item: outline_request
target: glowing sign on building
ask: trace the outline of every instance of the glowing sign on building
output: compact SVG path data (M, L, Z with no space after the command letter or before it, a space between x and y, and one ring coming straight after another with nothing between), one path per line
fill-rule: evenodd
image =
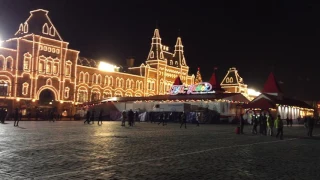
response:
M186 87L183 85L173 85L170 90L170 95L185 94L202 94L213 93L215 92L210 90L212 90L212 85L210 83L204 82L200 82L200 83L193 85L188 86L190 87Z

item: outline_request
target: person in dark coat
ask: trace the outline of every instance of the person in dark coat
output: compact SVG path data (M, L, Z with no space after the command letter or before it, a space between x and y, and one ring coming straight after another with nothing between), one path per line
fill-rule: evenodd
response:
M166 119L167 118L165 114L166 113L161 113L159 117L159 121L158 125L160 125L162 123L164 127Z
M134 113L131 108L128 112L128 116L129 126L133 126L134 114Z
M103 109L101 109L99 115L98 121L98 125L102 125L102 120L103 113ZM99 124L100 122L101 124Z
M90 110L87 110L86 116L86 120L84 121L84 125L85 123L89 124L90 123L90 119L91 115Z
M314 136L312 135L314 126L315 125L315 121L313 117L308 117L307 123L308 125L308 131L307 135L310 137Z
M18 126L20 118L19 116L20 114L18 108L16 108L14 114L14 126Z
M93 109L91 113L90 122L91 120L92 124L94 124L95 114L95 110Z
M134 122L139 121L140 122L139 114L138 111L135 111L134 116Z
M183 125L184 123L185 126L185 130L187 128L186 125L186 117L187 119L186 114L184 111L181 115L181 124L180 129Z
M267 124L267 119L266 114L262 114L261 112L259 119L260 119L260 134L262 135L266 135L267 134L266 130Z
M257 134L258 118L257 120L257 116L256 118L255 113L252 117L253 128L252 129L252 134Z

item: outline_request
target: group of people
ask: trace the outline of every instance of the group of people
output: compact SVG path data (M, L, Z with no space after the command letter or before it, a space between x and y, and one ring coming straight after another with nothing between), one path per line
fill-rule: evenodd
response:
M171 120L170 119L173 115L172 111L171 113L167 112L164 112L162 113L158 116L158 125L162 124L163 126L167 125L167 121ZM180 128L184 127L183 126L184 124L185 128L187 128L186 123L187 125L187 116L186 112L183 111L180 115L179 118L180 124ZM195 119L198 127L200 124L200 118L201 114L200 113L196 113L196 117ZM152 124L155 121L151 121Z
M273 136L274 134L274 128L275 128L277 132L276 137L277 139L280 135L280 139L283 139L283 129L284 125L280 115L277 116L275 120L272 116L272 115L267 116L266 113L260 113L260 115L259 116L253 115L252 118L252 131L251 129L252 134L258 134L257 128L259 125L259 133L262 135L266 135ZM307 136L312 137L313 128L315 124L315 122L314 118L310 117L305 117L305 122L307 125L308 131ZM240 120L240 134L243 134L243 128L244 130L245 121L242 113ZM291 125L292 127L292 123L290 123L287 119L287 126Z
M137 111L135 112L134 113L132 109L130 109L127 113L124 109L122 112L122 121L121 126L125 126L126 121L128 121L129 126L133 126L136 120L137 122L139 119L139 113Z
M95 117L96 112L95 109L90 110L92 111L88 110L86 114L86 118L84 122L84 124L94 124L94 122L96 115ZM98 125L102 125L103 114L104 110L102 109L101 108L98 116Z

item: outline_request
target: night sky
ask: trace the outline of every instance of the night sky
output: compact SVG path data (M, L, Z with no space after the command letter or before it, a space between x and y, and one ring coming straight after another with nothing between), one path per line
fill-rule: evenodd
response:
M197 67L201 67L201 72L204 80L209 80L215 66L218 67L218 77L220 82L230 67L236 67L244 81L250 87L260 91L269 73L273 70L286 96L309 100L320 100L318 71L320 55L320 4L310 4L306 1L289 0L285 1L238 1L226 1L205 3L196 1L132 1L92 0L88 1L58 0L0 0L0 36L4 39L11 38L18 28L20 23L25 21L29 15L29 11L40 8L49 10L49 16L62 37L65 41L70 42L70 47L81 51L81 56L97 59L105 59L111 62L123 64L126 57L133 56L136 60L136 65L139 65L146 60L150 47L154 29L158 26L163 44L168 45L173 49L177 36L181 35L184 47L186 60L192 73L196 74Z

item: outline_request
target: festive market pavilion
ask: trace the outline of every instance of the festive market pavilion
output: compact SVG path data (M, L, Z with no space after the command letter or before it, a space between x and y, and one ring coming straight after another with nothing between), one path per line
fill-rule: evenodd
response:
M280 115L282 119L288 119L297 120L306 116L314 116L314 109L304 101L294 99L285 97L273 73L271 72L267 80L264 85L264 87L261 94L255 98L249 103L243 106L243 107L247 109L248 114L264 112L269 113L274 117Z
M126 111L131 109L135 111L144 112L180 112L185 111L189 113L199 112L204 114L204 111L211 111L217 114L222 118L228 119L229 122L244 111L240 108L244 104L249 103L249 100L241 93L223 93L219 84L215 80L215 74L213 74L210 80L212 82L199 82L195 85L185 86L178 76L171 88L170 94L166 95L160 95L145 97L112 97L95 104L88 107L97 110L101 109L105 109L111 113L116 113L118 116L112 115L118 118L121 111L126 110Z

